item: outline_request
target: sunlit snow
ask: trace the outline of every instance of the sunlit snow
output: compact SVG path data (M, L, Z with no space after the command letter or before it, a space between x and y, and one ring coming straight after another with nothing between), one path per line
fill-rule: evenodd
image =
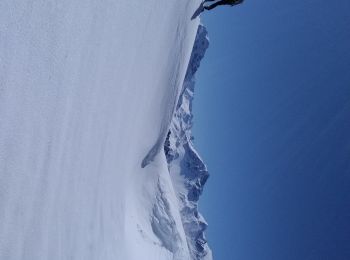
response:
M190 20L200 3L199 0L114 1L110 0L51 0L47 1L31 0L1 0L0 5L0 259L9 260L110 260L148 260L167 259L184 260L193 258L184 227L176 188L170 175L163 147L182 87L199 23L198 19Z

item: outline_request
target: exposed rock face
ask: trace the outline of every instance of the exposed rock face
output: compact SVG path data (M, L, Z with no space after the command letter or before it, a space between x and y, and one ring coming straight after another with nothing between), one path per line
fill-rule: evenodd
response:
M173 180L174 187L177 192L181 212L181 216L185 231L189 248L193 259L197 260L202 259L212 259L212 255L205 238L204 232L207 226L207 224L204 219L198 211L198 201L209 175L207 168L194 148L192 143L193 137L191 132L193 115L192 114L192 104L194 92L195 80L195 74L199 67L202 59L209 45L206 28L201 25L198 28L196 39L192 52L191 57L185 78L182 90L164 147L170 174Z

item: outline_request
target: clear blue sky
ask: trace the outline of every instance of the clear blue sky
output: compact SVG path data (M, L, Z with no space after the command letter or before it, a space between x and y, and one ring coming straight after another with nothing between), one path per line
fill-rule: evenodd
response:
M270 0L245 0L244 4L236 7L220 7L202 15L202 21L208 28L211 44L198 72L194 106L194 133L196 147L206 163L211 174L200 203L200 209L209 223L207 235L215 260L350 260L350 4L350 0L323 1L309 0L292 1Z

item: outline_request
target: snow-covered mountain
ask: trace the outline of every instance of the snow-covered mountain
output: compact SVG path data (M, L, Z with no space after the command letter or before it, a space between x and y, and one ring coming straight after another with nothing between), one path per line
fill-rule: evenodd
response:
M201 0L181 0L171 1L155 0L144 2L101 0L84 1L80 0L1 0L0 5L0 259L13 260L103 260L212 259L203 234L206 224L198 212L196 202L208 175L205 167L192 146L190 130L191 122L191 104L194 84L193 77L207 44L205 29L199 26L199 19L191 19Z
M201 25L198 28L196 40L192 52L190 62L188 67L180 97L175 111L164 147L169 169L179 201L181 216L191 255L192 259L212 259L211 252L206 242L204 234L207 224L204 219L198 211L198 206L197 202L209 175L205 165L194 148L192 143L193 137L191 132L193 115L192 112L192 106L195 82L195 74L199 67L201 61L209 45L206 28Z

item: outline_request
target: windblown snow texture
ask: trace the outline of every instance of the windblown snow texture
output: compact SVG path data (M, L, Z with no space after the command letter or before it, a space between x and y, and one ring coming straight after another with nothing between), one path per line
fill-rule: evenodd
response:
M206 27L199 25L195 42L192 52L190 62L186 74L182 90L164 147L169 169L179 201L181 216L189 248L192 258L196 260L205 259L212 259L211 252L206 242L204 234L207 224L204 219L198 211L198 204L199 197L203 190L203 187L209 176L208 172L205 165L194 148L192 142L193 137L191 132L192 124L192 104L194 92L195 80L195 74L199 67L202 59L209 45Z
M168 165L163 149L165 140L176 109L174 124L179 113L176 105L181 94L181 102L187 102L183 97L191 92L182 89L200 19L190 20L201 0L154 0L150 1L104 0L0 0L0 260L191 260L204 254L206 247L202 233L205 224L198 215L195 204L205 178L189 175L176 185L175 161ZM194 151L186 148L189 151L179 167L186 164L205 169ZM186 203L178 200L179 194L185 194ZM181 187L190 188L191 193L180 191ZM190 76L186 76L185 85L190 83ZM181 142L187 148L191 143Z

